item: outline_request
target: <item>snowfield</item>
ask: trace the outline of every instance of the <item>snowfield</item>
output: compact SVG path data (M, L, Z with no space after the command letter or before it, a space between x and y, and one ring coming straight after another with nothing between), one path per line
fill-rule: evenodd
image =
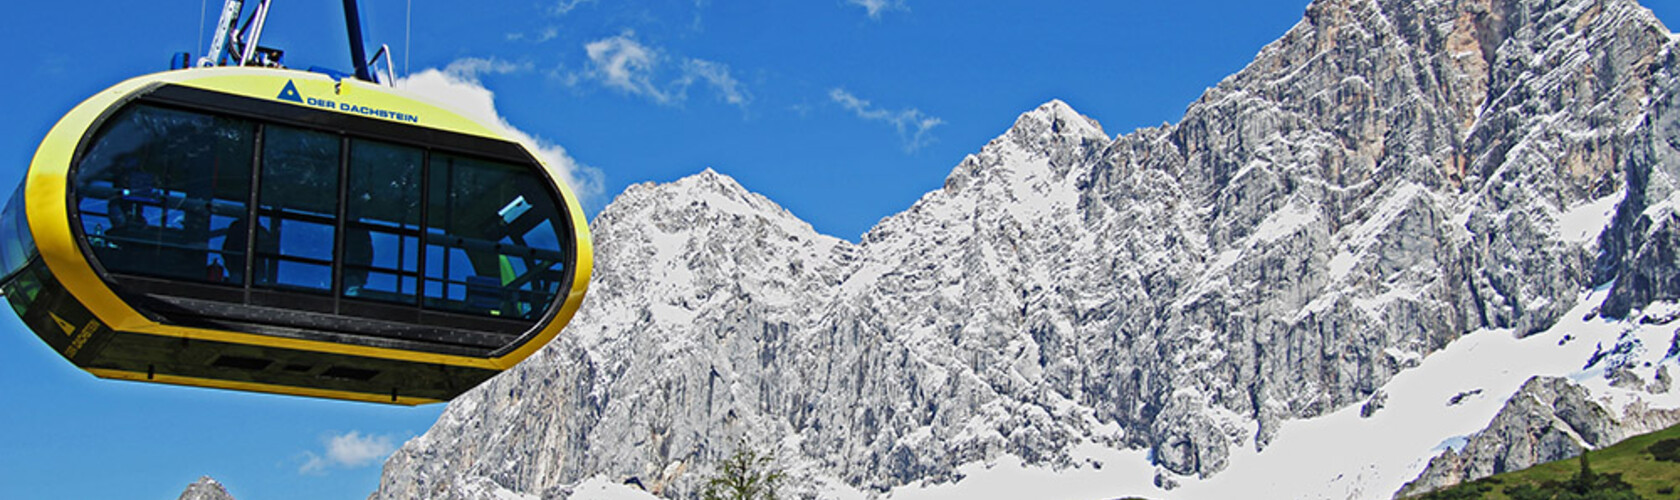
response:
M1013 455L959 467L962 479L954 483L906 485L875 496L835 480L825 480L819 498L836 500L1035 499L1096 500L1133 496L1165 499L1188 498L1388 499L1444 449L1462 447L1469 435L1483 428L1530 376L1565 376L1590 389L1595 398L1616 414L1637 400L1655 408L1680 408L1680 390L1661 394L1611 387L1605 374L1611 366L1629 366L1646 379L1662 364L1679 364L1674 341L1680 330L1675 324L1642 324L1636 319L1613 321L1595 317L1594 308L1602 301L1608 287L1582 293L1580 304L1553 328L1520 340L1508 330L1481 330L1461 338L1398 375L1382 389L1387 403L1367 418L1361 418L1361 405L1352 405L1320 417L1286 422L1271 445L1257 452L1250 437L1233 450L1229 469L1206 480L1162 475L1179 486L1169 490L1155 486L1158 468L1150 464L1146 450L1118 450L1087 442L1074 451L1079 466L1060 470L1028 465ZM636 500L658 498L641 490L597 477L579 484L570 498L577 500ZM1643 316L1661 320L1680 313L1680 305L1665 304L1653 307ZM1614 351L1620 343L1629 354L1602 356L1590 365L1597 353ZM509 493L506 498L536 498Z
M1612 365L1632 366L1647 381L1661 364L1680 364L1671 350L1678 330L1675 325L1640 324L1636 319L1611 321L1592 314L1610 287L1584 292L1578 306L1550 329L1520 340L1508 330L1482 330L1466 335L1396 376L1382 389L1387 403L1368 418L1361 418L1361 405L1352 405L1321 417L1285 422L1273 443L1262 451L1255 451L1251 437L1233 449L1229 468L1207 480L1166 475L1180 486L1167 491L1154 485L1157 472L1144 450L1117 450L1089 443L1078 448L1079 467L1060 470L1026 465L1018 458L1007 456L985 463L971 463L958 469L964 477L957 483L903 486L880 497L898 500L964 499L1047 499L1092 500L1133 496L1168 499L1230 498L1389 499L1446 447L1462 447L1468 435L1482 429L1530 376L1565 376L1589 388L1595 398L1618 416L1625 405L1640 401L1654 408L1680 408L1680 390L1657 394L1611 387L1604 373ZM868 494L830 480L822 498L854 500L869 498ZM1630 357L1607 356L1588 366L1595 353L1610 351L1619 343L1634 346ZM1680 306L1652 307L1646 316L1661 319Z

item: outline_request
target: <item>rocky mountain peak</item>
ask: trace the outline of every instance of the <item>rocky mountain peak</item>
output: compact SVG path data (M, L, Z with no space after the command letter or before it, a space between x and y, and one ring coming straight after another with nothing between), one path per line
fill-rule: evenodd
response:
M490 498L505 491L554 496L586 477L636 478L662 496L693 496L705 473L744 439L784 459L806 492L828 479L873 492L918 481L952 481L959 465L1013 454L1029 463L1068 466L1078 445L1147 449L1159 486L1220 474L1235 449L1265 450L1285 420L1320 416L1369 399L1394 376L1464 334L1485 330L1525 335L1555 323L1592 284L1614 280L1627 310L1680 296L1674 252L1680 228L1659 205L1671 199L1680 90L1674 38L1630 0L1321 0L1285 35L1190 106L1180 123L1109 139L1097 123L1055 99L1021 115L1010 129L956 165L943 187L877 225L856 245L820 235L777 204L711 169L671 183L633 185L596 218L597 266L588 300L560 339L533 358L453 402L438 426L394 455L379 494L386 497Z
M1074 178L1070 176L1077 165L1091 161L1113 143L1097 121L1081 114L1061 100L1053 100L1020 115L1009 130L993 139L976 154L967 157L948 175L943 189L928 194L905 213L889 217L863 238L866 243L883 240L885 235L901 232L898 226L929 213L958 211L972 213L975 204L1002 197L1018 201L1030 200L1041 208L1049 204L1066 206L1076 201L1077 196L1072 193Z
M235 499L226 490L224 486L216 480L208 476L203 476L187 487L180 496L178 500L231 500Z
M667 183L647 182L631 186L620 196L624 201L610 204L608 210L624 211L653 210L677 210L697 215L704 213L710 216L725 216L766 215L790 219L795 218L782 207L761 195L749 191L734 178L720 173L709 167L701 172ZM614 214L611 218L627 218L622 215Z
M701 172L670 183L644 183L631 186L601 213L592 225L592 232L604 252L635 248L642 244L650 244L674 258L693 254L694 245L717 250L729 245L778 244L793 242L802 245L820 245L826 248L839 244L839 240L818 234L811 226L768 198L749 191L732 178L709 168ZM706 242L701 238L719 238L733 240L729 242Z
M658 302L691 312L709 299L736 296L717 294L719 285L741 290L740 296L786 288L804 289L817 285L810 280L819 275L829 286L836 282L852 245L819 233L784 208L761 195L750 192L731 177L709 169L666 184L647 183L631 186L599 215L591 227L597 246L597 276L582 312L590 315L598 295L604 301L655 293ZM776 292L774 303L784 303L787 295Z
M1058 99L1053 99L1028 112L1021 114L1006 135L1024 146L1037 146L1030 149L1041 151L1048 150L1051 145L1063 143L1076 144L1083 142L1088 142L1105 145L1109 139L1097 121L1079 113L1066 103Z

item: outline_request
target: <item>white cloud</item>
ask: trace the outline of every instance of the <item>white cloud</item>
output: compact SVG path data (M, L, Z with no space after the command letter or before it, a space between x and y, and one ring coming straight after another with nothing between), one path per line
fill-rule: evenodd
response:
M882 12L892 10L908 10L902 0L846 0L846 3L862 7L867 11L868 16L875 19L879 19Z
M391 455L395 450L394 440L389 436L362 436L358 430L345 434L328 437L325 442L324 456L311 452L306 454L308 460L299 468L300 473L320 473L331 467L348 468L358 468L373 464Z
M585 78L596 81L606 87L632 95L645 97L659 104L674 105L687 100L689 88L696 83L704 83L715 92L720 100L744 109L753 98L740 81L734 78L728 65L704 59L668 56L662 49L641 43L632 31L625 31L618 35L584 44L589 60L589 68L581 74L557 72L553 76L571 85ZM674 71L667 68L666 60L677 60Z
M670 103L673 96L651 83L661 57L659 53L635 40L633 31L625 31L619 35L585 44L585 49L591 64L591 74L605 85L633 95L642 95L661 103Z
M587 3L593 3L595 0L558 0L554 5L553 12L557 15L565 15L581 5Z
M479 79L480 75L519 72L529 70L529 65L512 64L491 59L468 58L454 61L442 70L427 69L399 80L397 86L440 103L459 113L493 127L500 127L505 136L535 148L535 152L572 190L587 207L600 198L604 187L603 174L596 168L581 164L570 157L565 148L515 128L497 111L493 92L483 86Z
M683 69L685 81L691 82L696 78L703 80L708 84L719 94L719 98L730 104L743 107L752 99L739 81L732 77L728 66L720 63L698 59L688 59L684 61Z
M841 88L834 88L829 92L830 99L865 120L885 122L895 127L904 143L905 151L912 152L919 149L933 140L927 132L934 127L944 123L942 119L928 115L915 108L911 108L894 111L876 107L866 100L860 98Z

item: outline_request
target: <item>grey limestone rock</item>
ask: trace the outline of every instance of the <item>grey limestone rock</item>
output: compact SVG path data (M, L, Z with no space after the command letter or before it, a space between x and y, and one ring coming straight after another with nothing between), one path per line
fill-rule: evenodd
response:
M1671 388L1672 380L1666 363L1657 368L1652 380L1645 388L1646 392L1653 394L1666 394Z
M178 500L235 500L219 482L208 476L203 476L183 490Z
M1562 377L1535 377L1530 379L1510 398L1485 429L1472 435L1460 450L1447 449L1433 459L1417 479L1407 484L1396 494L1396 498L1421 494L1439 488L1504 472L1518 470L1541 463L1574 457L1584 451L1614 444L1629 436L1660 429L1680 421L1680 413L1672 410L1652 410L1642 406L1628 407L1620 417L1591 399L1587 390Z
M1292 29L1191 104L1181 122L1114 137L1060 100L1023 114L1009 130L957 164L943 185L852 243L819 234L782 208L716 172L627 189L594 220L597 271L583 308L562 336L532 358L454 401L430 432L407 443L388 461L377 498L489 498L499 489L547 496L594 475L637 479L656 495L691 498L714 465L741 443L775 452L791 473L790 487L809 494L820 476L876 492L912 482L957 480L956 466L1010 454L1047 467L1073 466L1070 449L1083 442L1150 450L1162 484L1219 474L1235 447L1266 447L1282 422L1369 401L1391 377L1459 336L1481 328L1508 328L1520 335L1551 326L1586 286L1615 282L1606 315L1676 295L1671 194L1675 176L1675 38L1632 0L1318 0ZM1622 195L1610 229L1566 225L1575 209ZM1569 447L1562 438L1533 443L1549 453Z

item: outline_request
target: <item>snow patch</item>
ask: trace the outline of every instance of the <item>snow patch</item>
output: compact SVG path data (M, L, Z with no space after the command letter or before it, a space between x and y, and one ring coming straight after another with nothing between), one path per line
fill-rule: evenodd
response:
M568 499L573 500L658 500L659 497L635 487L612 481L600 476L595 476L577 485ZM522 500L526 498L536 500L538 496L519 497Z
M1140 450L1121 451L1090 443L1078 445L1072 454L1078 465L1061 470L1025 464L1019 457L1003 456L991 464L973 463L958 467L959 482L933 485L907 485L896 488L882 497L894 500L971 499L1096 499L1126 496L1115 492L1134 492L1155 498L1162 494L1153 486L1154 468L1125 465L1147 463L1147 453ZM847 496L841 491L831 491L818 498L852 499L860 496Z
M1270 215L1255 228L1252 237L1267 244L1295 233L1303 228L1319 221L1320 213L1316 206L1305 205L1298 201L1292 200L1291 202Z
M650 310L653 318L656 322L667 325L675 326L691 323L697 312L679 306L662 303L655 303L650 305Z
M1340 281L1347 276L1357 264L1359 258L1356 254L1343 251L1332 257L1328 264L1329 273L1333 281Z
M1411 301L1416 301L1420 299L1426 290L1422 285L1416 284L1393 287L1374 297L1353 299L1354 306L1360 309L1373 318L1381 318L1383 309L1393 302L1406 300Z
M1565 242L1578 243L1591 243L1609 225L1619 204L1625 196L1625 190L1611 195L1595 200L1579 203L1571 207L1559 216L1556 225L1557 237Z

